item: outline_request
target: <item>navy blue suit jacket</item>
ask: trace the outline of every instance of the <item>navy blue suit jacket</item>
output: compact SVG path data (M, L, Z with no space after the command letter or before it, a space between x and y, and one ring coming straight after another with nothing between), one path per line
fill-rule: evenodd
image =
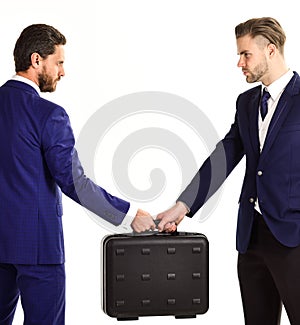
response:
M295 71L294 75L282 95L272 118L262 152L259 149L258 124L258 110L261 93L261 86L255 87L239 95L237 99L237 108L234 122L225 138L217 144L216 149L204 163L197 174L178 199L186 203L192 209L188 216L193 216L221 185L226 178L240 161L245 154L246 158L246 171L239 201L239 206L237 232L237 250L242 253L247 250L250 238L254 214L254 205L257 197L264 218L271 231L280 243L289 247L294 247L300 245L300 77Z
M51 102L40 97L37 91L28 84L11 79L0 88L0 182L1 186L0 203L0 263L27 264L58 264L64 262L64 244L63 240L61 191L73 200L115 225L120 225L129 208L129 203L111 195L90 180L85 175L74 146L75 141L68 116L63 108Z

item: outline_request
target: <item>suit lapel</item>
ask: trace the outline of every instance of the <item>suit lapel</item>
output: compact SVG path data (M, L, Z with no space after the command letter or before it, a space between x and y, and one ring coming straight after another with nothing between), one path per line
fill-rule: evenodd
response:
M299 77L296 73L282 94L270 123L267 134L263 149L261 153L260 160L263 161L267 155L267 154L276 138L276 137L292 106L293 100L292 96L299 92Z
M260 87L258 87L258 91L254 94L253 95L249 102L249 132L253 149L255 153L255 154L259 154L259 146L258 125L258 109L260 97Z

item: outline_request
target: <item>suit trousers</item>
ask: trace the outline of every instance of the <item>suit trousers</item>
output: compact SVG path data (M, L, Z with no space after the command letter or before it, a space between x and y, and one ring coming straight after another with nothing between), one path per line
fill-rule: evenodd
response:
M285 246L278 242L269 229L264 220L262 215L257 212L255 215L249 248L245 254L239 254L238 259L238 273L244 313L245 321L245 325L280 325L282 303L283 304L289 318L291 325L300 325L300 309L299 305L300 297L300 246L292 248Z
M44 265L27 265L5 264L0 264L0 325L11 325L13 321L14 316L19 297L21 298L21 303L24 313L24 325L65 325L65 271L64 264Z

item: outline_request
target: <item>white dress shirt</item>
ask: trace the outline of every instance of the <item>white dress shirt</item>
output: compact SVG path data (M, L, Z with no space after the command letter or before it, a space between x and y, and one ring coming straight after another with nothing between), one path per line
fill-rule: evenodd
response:
M269 92L271 96L268 100L267 105L268 103L268 112L263 121L260 114L259 115L258 123L259 135L260 147L260 151L262 151L270 122L277 106L279 100L286 86L293 76L293 72L290 70L286 73L267 87L262 86L262 92L264 87Z

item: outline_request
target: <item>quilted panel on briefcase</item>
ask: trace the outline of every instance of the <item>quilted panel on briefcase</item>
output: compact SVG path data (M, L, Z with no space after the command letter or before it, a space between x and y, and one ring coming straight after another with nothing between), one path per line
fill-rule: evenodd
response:
M152 316L173 315L177 318L188 317L194 317L198 314L203 314L207 312L209 303L208 272L209 252L208 241L205 235L197 233L177 232L173 234L157 233L148 236L128 234L107 235L102 241L102 263L103 267L102 288L102 307L105 313L111 317L115 317L119 320L138 319L139 316Z

